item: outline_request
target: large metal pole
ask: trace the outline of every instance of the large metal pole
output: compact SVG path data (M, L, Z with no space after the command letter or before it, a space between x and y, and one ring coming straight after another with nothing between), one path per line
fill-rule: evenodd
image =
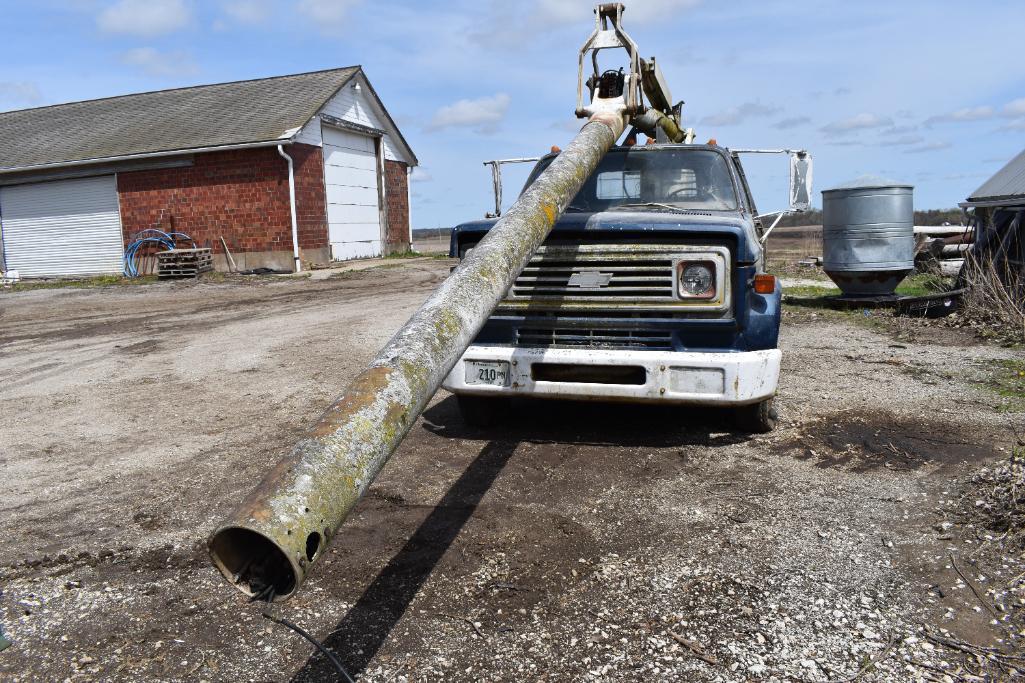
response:
M235 587L250 595L272 595L276 600L290 597L303 582L309 570L419 416L438 387L549 233L554 223L625 128L622 110L597 113L437 290L385 346L373 362L355 378L343 394L210 538L209 547L214 564Z

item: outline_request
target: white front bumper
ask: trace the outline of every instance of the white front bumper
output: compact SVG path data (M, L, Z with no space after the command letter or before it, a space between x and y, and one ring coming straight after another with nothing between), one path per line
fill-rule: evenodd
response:
M781 352L777 349L747 352L719 352L713 353L577 349L548 349L474 345L469 347L443 383L444 388L456 394L523 396L593 400L616 400L630 402L651 402L705 405L742 405L755 403L773 396L776 390L780 367ZM534 365L539 363L584 366L626 366L643 368L644 384L597 383L537 380ZM504 361L509 363L509 375L507 387L467 383L465 361Z

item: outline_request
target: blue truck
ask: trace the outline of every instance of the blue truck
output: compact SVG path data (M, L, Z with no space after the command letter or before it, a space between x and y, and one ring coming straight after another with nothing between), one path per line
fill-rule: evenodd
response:
M730 150L713 143L615 146L600 163L445 381L444 388L456 395L463 419L472 424L492 424L505 412L512 397L641 402L729 407L739 430L767 433L775 427L778 416L773 405L780 369L779 337L781 286L766 270L765 239L784 214L809 208L812 158L802 150ZM740 161L741 153L781 153L790 155L790 205L785 210L759 215ZM497 221L493 218L459 224L451 233L450 256L463 258ZM528 186L556 157L556 151L538 160L527 181Z

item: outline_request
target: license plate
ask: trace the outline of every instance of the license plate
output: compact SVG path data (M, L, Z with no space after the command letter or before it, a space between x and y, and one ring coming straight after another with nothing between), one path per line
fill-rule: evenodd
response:
M486 361L465 361L465 383L479 385L508 386L509 382L509 363L501 361L490 362Z

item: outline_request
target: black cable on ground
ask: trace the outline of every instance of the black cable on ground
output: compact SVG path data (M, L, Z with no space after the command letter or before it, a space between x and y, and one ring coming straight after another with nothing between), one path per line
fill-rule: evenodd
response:
M350 676L338 658L320 642L309 633L297 625L282 617L275 616L269 612L274 596L274 587L268 587L267 591L253 597L253 600L261 599L266 596L267 606L261 612L263 617L273 622L287 627L295 632L310 642L322 653L326 656L336 669L346 683L355 683L354 679Z

